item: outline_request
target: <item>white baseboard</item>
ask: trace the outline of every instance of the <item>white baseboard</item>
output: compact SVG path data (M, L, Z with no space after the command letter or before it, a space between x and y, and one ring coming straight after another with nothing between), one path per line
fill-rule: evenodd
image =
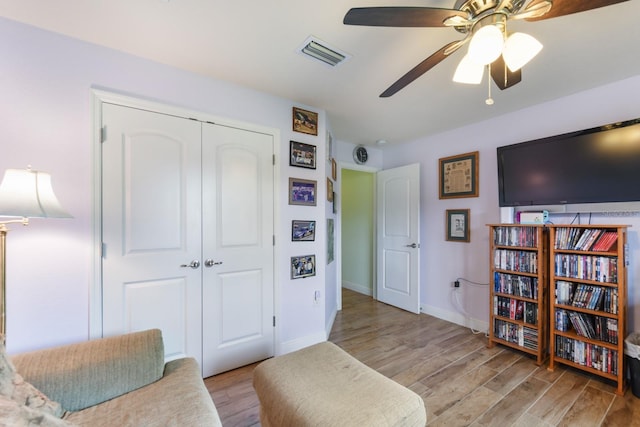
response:
M365 295L371 296L373 295L372 290L371 288L367 286L346 281L342 281L342 287Z
M429 315L463 326L470 328L476 331L488 332L489 323L478 319L468 318L460 313L448 311L443 309L427 305L422 305L422 312Z

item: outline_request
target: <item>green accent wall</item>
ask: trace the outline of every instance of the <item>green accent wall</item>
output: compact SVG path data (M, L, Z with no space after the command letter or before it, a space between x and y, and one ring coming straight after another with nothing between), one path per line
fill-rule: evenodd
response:
M342 169L342 179L341 194L342 204L341 209L342 243L342 283L348 282L350 289L354 286L368 290L370 295L372 291L374 274L373 267L373 253L375 233L374 220L374 204L373 199L375 179L375 174L367 172L346 169Z

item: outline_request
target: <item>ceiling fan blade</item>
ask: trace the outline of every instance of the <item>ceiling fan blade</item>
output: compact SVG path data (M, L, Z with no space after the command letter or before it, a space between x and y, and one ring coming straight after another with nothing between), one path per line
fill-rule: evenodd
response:
M423 61L407 73L394 83L379 96L382 98L390 97L405 87L439 63L465 43L459 41L455 41L446 45Z
M343 23L349 25L379 26L392 27L445 27L444 21L449 18L455 17L459 17L467 20L469 17L467 13L459 10L438 8L422 7L365 7L363 8L353 8L348 11L344 18Z
M554 0L550 11L541 16L537 17L527 18L526 21L536 21L553 18L594 9L628 1L630 0ZM528 9L538 3L544 2L544 0L533 0L527 8Z
M501 55L498 59L491 64L491 77L498 87L502 90L509 88L513 86L521 81L521 69L514 72L510 71Z

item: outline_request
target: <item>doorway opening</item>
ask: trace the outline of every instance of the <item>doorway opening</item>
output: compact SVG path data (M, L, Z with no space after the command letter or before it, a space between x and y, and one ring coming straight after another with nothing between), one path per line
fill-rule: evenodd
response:
M343 168L341 172L341 197L342 201L341 214L341 233L342 249L341 254L342 270L341 279L342 287L363 294L375 297L375 237L376 233L375 210L375 186L376 172Z

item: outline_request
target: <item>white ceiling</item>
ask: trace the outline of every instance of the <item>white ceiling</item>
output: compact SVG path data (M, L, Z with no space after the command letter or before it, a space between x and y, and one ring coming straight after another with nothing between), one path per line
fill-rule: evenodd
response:
M385 6L422 6L452 8L456 0L337 0L332 1L276 0L0 0L0 15L18 21L194 72L235 83L326 110L335 138L355 143L372 144L379 139L397 143L459 127L539 103L640 74L640 24L640 1L631 1L590 11L538 22L512 21L508 29L528 32L542 42L545 48L522 72L522 82L502 92L492 84L493 106L484 105L488 88L486 82L478 86L459 85L450 79L466 48L460 50L392 97L379 99L379 94L418 63L449 42L463 37L453 28L395 28L348 26L342 24L345 13L352 7ZM333 69L299 54L297 50L310 35L353 56L350 60Z

